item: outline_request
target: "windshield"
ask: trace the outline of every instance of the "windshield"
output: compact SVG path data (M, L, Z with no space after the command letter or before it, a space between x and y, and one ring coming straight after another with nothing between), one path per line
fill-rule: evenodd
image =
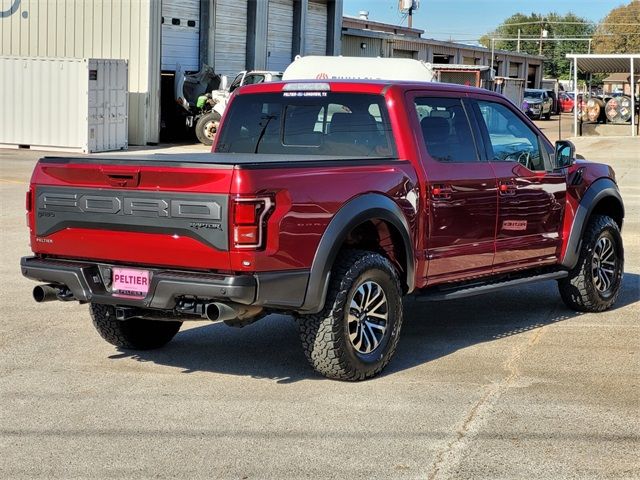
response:
M289 92L239 95L234 99L220 132L216 152L227 153L252 153L374 157L390 157L396 155L383 96L378 95L322 92Z
M245 74L243 71L242 73L238 74L231 84L229 88L229 92L232 92L239 87Z
M542 92L530 91L525 91L524 97L526 98L533 99L542 99Z

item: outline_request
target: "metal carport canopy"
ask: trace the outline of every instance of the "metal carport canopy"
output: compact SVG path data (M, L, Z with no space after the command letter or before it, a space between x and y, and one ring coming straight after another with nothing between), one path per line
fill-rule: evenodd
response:
M635 137L635 74L640 72L640 54L567 54L566 57L574 62L574 67L573 71L574 77L574 87L577 91L577 73L578 69L586 73L630 73L632 117L631 118L631 135ZM574 108L574 135L577 135L577 108ZM578 97L576 92L576 103Z

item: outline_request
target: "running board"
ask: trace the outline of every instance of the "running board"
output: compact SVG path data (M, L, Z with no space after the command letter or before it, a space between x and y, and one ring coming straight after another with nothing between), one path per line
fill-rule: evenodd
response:
M471 285L467 284L459 287L443 288L435 287L416 294L415 299L420 302L450 300L479 295L496 291L506 288L540 281L564 278L568 276L568 271L556 271L547 273L530 276L521 277L502 281L496 281L488 283Z

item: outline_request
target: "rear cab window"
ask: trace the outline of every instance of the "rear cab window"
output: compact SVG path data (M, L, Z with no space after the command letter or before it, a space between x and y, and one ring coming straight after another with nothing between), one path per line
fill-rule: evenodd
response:
M267 154L345 156L389 158L397 156L384 98L380 95L352 93L286 91L275 93L257 93L238 95L233 101L220 133L215 152L221 153L263 153Z
M430 157L440 162L478 162L479 158L470 124L469 118L461 100L457 98L439 97L416 97L415 106L425 146Z

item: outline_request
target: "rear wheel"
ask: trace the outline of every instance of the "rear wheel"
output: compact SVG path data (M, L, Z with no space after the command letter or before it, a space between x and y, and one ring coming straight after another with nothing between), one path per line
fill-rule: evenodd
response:
M183 323L178 321L164 321L137 319L132 319L124 321L116 319L114 307L110 305L96 304L90 304L90 312L94 326L103 339L115 346L126 349L147 350L161 347L168 343L178 332Z
M396 270L387 259L376 253L355 250L342 253L336 262L324 309L319 314L299 316L298 320L303 347L308 360L316 371L329 378L352 381L361 380L375 376L388 364L397 346L402 322L402 294Z
M201 117L196 123L195 132L198 139L203 145L212 145L221 119L220 115L216 111L211 111Z
M570 273L568 277L559 281L559 289L563 300L567 306L575 310L587 312L598 312L610 308L615 302L619 294L622 281L624 264L622 239L618 225L612 218L602 215L594 215L590 220L584 235L579 259L577 265Z

